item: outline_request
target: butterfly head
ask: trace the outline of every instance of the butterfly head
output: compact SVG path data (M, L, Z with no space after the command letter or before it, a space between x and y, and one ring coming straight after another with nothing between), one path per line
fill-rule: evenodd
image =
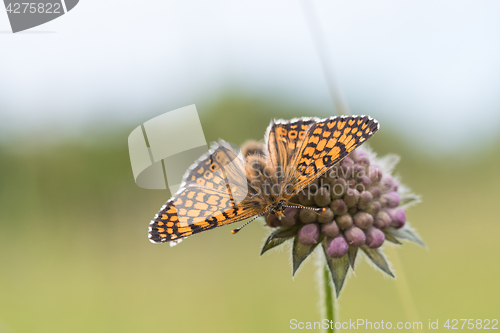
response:
M281 220L281 218L285 216L284 211L284 210L287 206L287 202L283 200L281 200L276 203L272 204L269 208L270 213L274 214L279 218L277 219Z

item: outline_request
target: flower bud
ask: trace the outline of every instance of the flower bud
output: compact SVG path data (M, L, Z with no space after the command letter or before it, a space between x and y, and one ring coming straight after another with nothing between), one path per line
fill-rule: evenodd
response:
M314 197L314 200L317 206L322 207L328 206L330 204L331 200L330 194L327 188L323 187L321 187L318 191Z
M397 192L388 192L382 196L381 201L382 204L389 208L394 208L400 205L400 198Z
M365 212L359 212L354 215L354 224L360 228L365 229L366 229L372 225L374 220L372 216L369 214Z
M353 167L353 178L357 180L359 180L361 177L366 176L365 168L361 165L355 164Z
M317 220L317 216L315 212L310 211L306 209L300 209L299 216L300 221L303 223L311 223L316 221Z
M275 214L268 214L270 215L266 216L266 223L271 227L277 227L281 226L281 222Z
M351 154L354 161L354 162L358 163L363 160L366 159L368 159L369 156L367 152L362 150L360 150L358 149Z
M372 182L372 183L376 183L380 181L382 178L382 172L378 166L374 166L372 165L369 170L369 176Z
M318 222L321 223L328 223L332 221L333 221L334 215L333 211L329 208L325 208L325 211L320 213L320 216L317 217Z
M382 178L380 184L381 189L386 192L393 191L397 191L398 187L398 185L397 183L391 175L385 174Z
M334 220L333 222L321 225L321 232L328 237L329 237L333 238L339 235L340 231L338 226Z
M386 228L390 225L391 221L391 219L389 215L386 211L379 211L375 218L374 225L374 226L380 229L382 229Z
M395 228L398 229L404 226L404 225L406 221L406 214L404 210L405 209L387 209L386 211L390 217L391 221L390 226Z
M360 177L357 184L355 188L359 190L357 191L363 192L361 191L369 190L371 186L372 183L370 178L367 176L363 176L361 177ZM361 190L358 189L361 188Z
M368 167L370 165L370 161L368 157L369 156L360 156L362 157L358 157L355 161L358 165L363 165L364 167Z
M382 195L382 190L378 187L373 187L369 190L371 194L372 193L374 200L380 199Z
M368 191L363 191L360 195L360 197L356 207L362 210L366 210L371 203L373 199L373 198L372 194Z
M381 208L381 206L379 202L371 202L365 210L365 211L374 217L376 217Z
M285 215L281 220L281 224L284 226L289 227L295 225L298 218L299 210L300 209L288 207L284 209L284 215ZM270 214L273 215L275 214Z
M298 234L298 240L302 245L309 246L318 243L320 232L318 225L314 223L304 225L299 231Z
M347 229L353 225L353 220L351 216L352 215L346 214L338 216L337 217L336 215L335 220L338 226L342 229Z
M352 226L352 227L344 231L344 235L346 240L351 246L355 246L357 247L362 245L365 244L366 238L365 233L359 228L355 226Z
M341 179L349 180L350 179L354 176L353 175L352 171L353 165L347 164L340 166L339 171L338 169L338 174Z
M314 198L312 194L310 194L308 190L304 190L299 193L299 203L304 206L309 207L313 206L314 204Z
M349 188L345 194L343 198L345 203L346 203L347 207L355 207L359 200L359 193L357 190L350 188Z
M331 198L334 199L342 198L344 195L346 191L347 187L347 183L345 179L341 178L337 178L337 179L332 180L330 184L330 190Z
M320 178L321 179L323 179L324 183L331 183L332 180L338 178L338 171L339 165L337 164L325 172Z
M385 239L385 235L382 231L377 228L373 227L371 227L366 230L365 229L366 241L366 245L370 248L377 248L381 246L384 243Z
M353 159L350 157L348 156L346 157L342 160L341 165L345 165L352 166L354 163Z
M316 192L319 188L319 180L318 178L309 183L307 187L312 194L315 194Z
M320 187L326 188L326 189L330 195L331 181L331 179L329 178L322 178L324 179L320 179Z
M329 257L334 258L340 258L344 256L348 251L349 250L349 246L347 242L342 235L339 235L339 236L335 238L328 242L327 240L327 253Z
M345 203L342 199L335 199L330 205L330 206L333 211L335 215L342 215L346 213L348 209L346 204Z

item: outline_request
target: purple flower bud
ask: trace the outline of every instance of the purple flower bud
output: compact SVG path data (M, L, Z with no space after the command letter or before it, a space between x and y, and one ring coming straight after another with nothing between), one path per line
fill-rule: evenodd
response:
M317 219L319 223L328 223L332 221L333 221L334 215L333 211L329 208L325 208L325 211L320 213L320 215Z
M338 216L337 217L336 215L335 220L338 226L342 229L347 229L353 225L353 220L351 216L352 215L346 214Z
M346 180L342 178L338 178L331 181L330 186L330 190L331 198L334 199L338 199L343 197L347 189L347 184Z
M368 213L374 217L376 217L381 208L381 206L379 202L371 202L365 210Z
M299 193L299 203L304 206L309 207L313 206L314 204L314 199L313 195L310 194L308 190L304 190Z
M390 216L391 220L390 226L395 228L398 229L404 226L404 225L406 221L406 214L404 210L402 209L387 209L386 211L389 216Z
M304 225L299 231L298 234L298 240L302 245L309 246L318 243L320 232L318 225L314 223Z
M348 252L349 246L347 242L342 235L339 235L339 236L335 238L330 241L327 241L327 253L329 257L334 258L340 258L342 257Z
M381 199L382 194L382 190L378 187L373 187L370 189L370 193L371 192L374 199L375 200L379 199L380 197Z
M349 156L346 157L342 160L341 165L347 165L352 166L354 163L353 159Z
M317 192L315 196L314 195L314 200L317 206L322 207L328 206L330 204L331 200L330 194L327 188L323 187L321 187Z
M328 237L334 238L335 237L339 235L340 231L338 225L337 225L334 220L333 222L321 225L321 232Z
M300 221L303 223L311 223L316 221L317 220L317 216L315 212L310 211L306 209L300 209L299 216Z
M313 197L317 194L320 188L319 184L319 180L317 178L316 180L309 184L308 183L307 189L310 195Z
M335 215L342 215L346 213L348 209L346 204L345 203L342 199L335 199L330 205L331 209L332 209Z
M284 216L281 220L281 224L284 226L289 227L295 225L298 218L299 210L300 209L287 207L284 211L285 217ZM270 215L275 215L273 214L272 214Z
M381 246L384 243L385 239L385 235L382 231L377 228L373 227L371 227L366 230L365 229L366 241L366 245L370 248L377 248Z
M379 211L375 218L374 225L374 226L380 229L382 229L386 228L390 225L391 221L391 219L389 215L386 211Z
M344 231L344 235L346 240L351 246L355 246L357 247L362 245L365 244L366 238L365 233L359 228L355 226L352 226L352 227Z
M357 190L350 188L349 188L343 198L345 203L346 203L347 207L355 207L359 200L359 193Z
M369 170L369 176L372 182L372 183L376 183L380 181L382 178L382 172L378 166L374 165L372 165Z
M337 178L339 165L337 164L324 173L320 178L320 180L322 179L326 185L327 182L329 184L333 179Z
M362 166L368 167L370 165L370 161L368 156L360 156L362 157L358 157L354 162L360 165L364 165Z
M357 207L362 210L366 210L371 203L373 199L373 198L372 194L368 191L363 191L360 195L359 201L358 202Z
M270 215L266 216L266 223L271 227L277 227L281 226L281 222L275 214L268 214Z
M393 191L397 191L398 187L398 185L395 179L391 176L387 174L384 174L382 178L380 183L380 187L386 192Z
M384 194L381 199L381 203L384 204L385 204L386 207L390 208L394 208L400 205L400 198L397 192L390 192L385 194Z
M366 176L366 172L364 167L360 165L355 164L353 167L353 178L357 180L359 180L361 177Z
M370 178L367 176L363 176L359 178L358 183L356 186L356 187L360 192L371 189L370 188L372 183ZM361 188L361 190L358 189Z
M369 214L365 212L359 212L354 215L354 224L360 228L365 229L366 229L372 225L374 220L372 216Z
M359 149L355 151L351 154L351 158L355 161L353 162L359 163L359 161L364 159L366 158L367 160L369 156L367 152Z

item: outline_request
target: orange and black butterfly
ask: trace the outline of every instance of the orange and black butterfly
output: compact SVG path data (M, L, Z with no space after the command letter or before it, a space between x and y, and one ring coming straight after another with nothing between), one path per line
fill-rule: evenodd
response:
M264 151L244 157L225 142L214 144L209 152L198 159L186 172L179 190L161 209L150 224L149 231L149 240L154 243L172 242L175 244L188 236L217 227L266 214L275 214L281 218L289 200L305 187L331 168L373 135L379 128L378 122L367 116L342 116L323 119L313 118L300 118L289 121L278 120L271 123L266 131Z

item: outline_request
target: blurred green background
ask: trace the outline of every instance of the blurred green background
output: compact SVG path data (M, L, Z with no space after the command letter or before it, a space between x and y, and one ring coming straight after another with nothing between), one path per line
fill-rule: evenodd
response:
M221 228L189 238L179 246L153 245L147 239L148 222L169 197L167 191L144 190L135 185L128 155L127 136L138 124L117 125L104 126L46 144L39 144L35 134L4 142L0 148L0 332L253 332L285 332L290 330L290 320L320 321L320 314L315 262L309 259L296 277L292 280L289 250L274 251L259 258L260 249L268 232L260 220L236 235L230 235L231 227ZM395 153L403 157L396 170L405 184L423 197L423 202L409 209L407 216L427 244L428 250L408 242L399 247L383 246L399 277L395 280L387 278L363 261L348 281L338 302L340 321L362 319L391 322L421 320L426 328L429 319L443 323L449 318L499 319L500 230L498 207L500 176L498 172L500 140L462 151L436 153L398 134L381 120L381 130L369 143L380 155ZM248 139L261 139L271 118L316 115L316 110L265 98L234 96L223 96L212 103L208 111L200 114L207 141L217 140L222 132L224 140L239 144ZM144 121L163 112L144 114Z

